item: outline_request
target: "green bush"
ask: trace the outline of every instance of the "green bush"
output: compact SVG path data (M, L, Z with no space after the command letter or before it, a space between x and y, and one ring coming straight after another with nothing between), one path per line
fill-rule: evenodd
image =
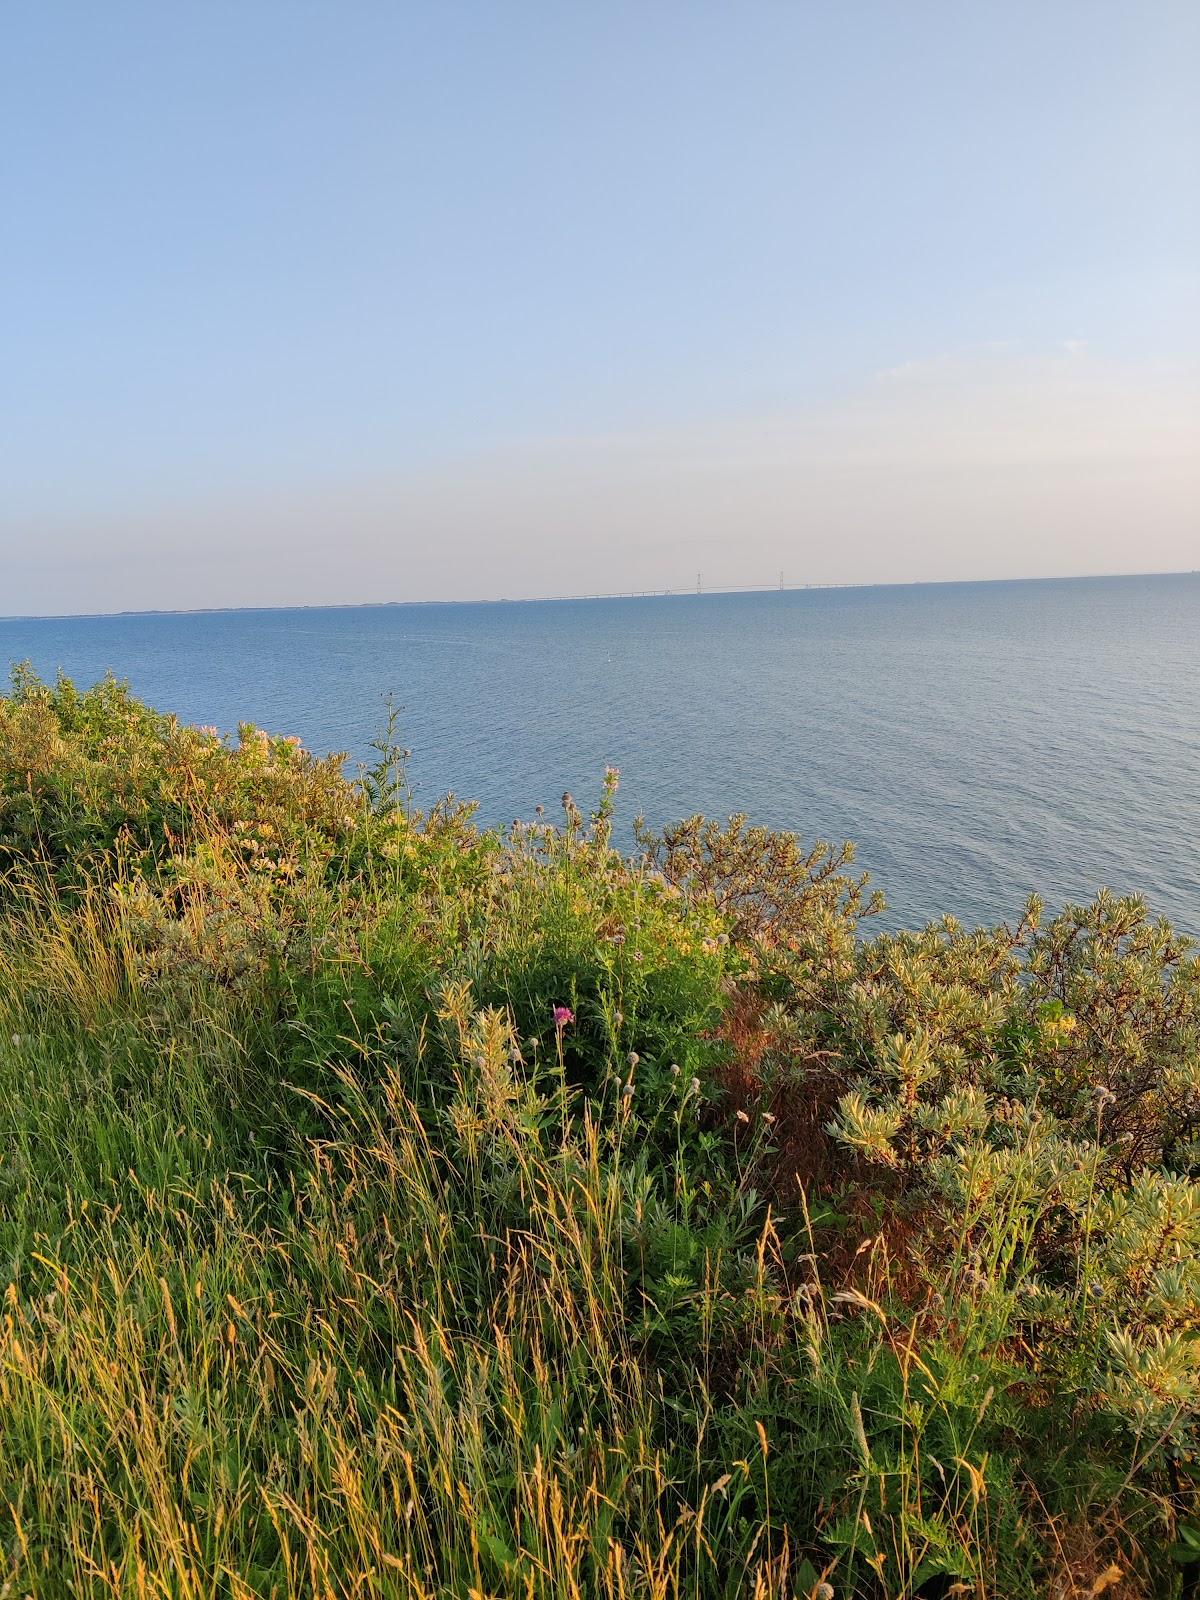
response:
M112 680L84 692L19 671L0 710L0 1583L5 1593L57 1596L373 1596L670 1597L1187 1596L1200 1570L1196 1419L1200 1416L1200 961L1138 901L1104 897L1045 921L1035 900L1017 927L862 936L878 898L850 871L852 851L693 817L623 857L611 843L618 775L609 771L589 817L564 796L564 819L486 831L451 797L424 814L413 808L392 723L362 776L249 728L234 743L148 710Z

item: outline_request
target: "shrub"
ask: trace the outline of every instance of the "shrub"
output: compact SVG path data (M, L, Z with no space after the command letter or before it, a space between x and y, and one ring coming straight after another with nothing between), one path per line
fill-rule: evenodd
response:
M19 671L0 709L0 1255L8 1283L0 1329L0 1560L14 1593L73 1595L671 1597L1180 1596L1199 1565L1200 1266L1200 965L1190 945L1135 901L1106 896L1044 922L1036 900L1017 926L968 931L949 919L919 931L864 938L859 925L880 903L840 851L748 825L691 818L622 857L611 841L618 775L610 770L588 816L566 795L563 819L485 831L452 796L423 814L413 807L393 718L364 775L247 727L235 744L151 711L111 680L84 692Z

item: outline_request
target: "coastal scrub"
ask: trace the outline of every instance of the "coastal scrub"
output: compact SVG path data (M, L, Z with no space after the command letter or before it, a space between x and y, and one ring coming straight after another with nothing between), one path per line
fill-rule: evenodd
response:
M1142 900L1107 895L1048 917L1035 899L1010 926L870 935L877 902L846 846L810 845L747 823L692 818L620 854L610 832L619 776L606 772L596 807L489 831L454 798L416 810L392 727L363 774L248 726L233 740L149 710L112 679L84 691L19 670L0 719L0 1593L43 1596L648 1597L1189 1596L1200 1578L1200 959Z

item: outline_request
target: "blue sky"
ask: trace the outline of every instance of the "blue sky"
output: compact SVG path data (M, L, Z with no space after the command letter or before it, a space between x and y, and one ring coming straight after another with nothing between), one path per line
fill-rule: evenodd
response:
M1190 1L757 4L402 4L255 0L93 5L13 0L1 22L0 612L481 595L684 582L702 565L713 583L788 576L862 581L1200 565L1200 481L1195 466L1200 375L1200 8Z

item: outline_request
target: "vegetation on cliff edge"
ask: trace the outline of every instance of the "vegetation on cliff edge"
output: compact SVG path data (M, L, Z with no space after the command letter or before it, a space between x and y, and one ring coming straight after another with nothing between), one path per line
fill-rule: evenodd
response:
M606 774L593 810L491 832L452 798L417 811L391 733L361 777L248 726L235 742L152 711L111 680L85 692L18 671L0 717L0 1596L251 1597L647 1597L1188 1597L1200 1572L1200 958L1139 900L1108 896L1047 919L1035 900L1012 926L869 935L876 901L842 849L696 817L622 855L611 834L618 775Z

